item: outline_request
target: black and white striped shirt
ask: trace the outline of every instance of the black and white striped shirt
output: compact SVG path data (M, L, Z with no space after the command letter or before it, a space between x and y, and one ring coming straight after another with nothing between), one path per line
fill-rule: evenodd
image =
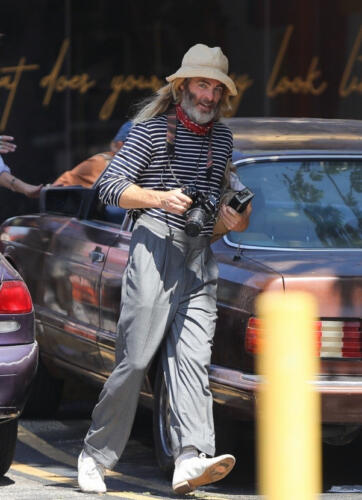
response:
M119 207L119 198L126 188L134 184L146 189L155 189L159 190L174 189L180 186L173 177L168 165L168 157L166 149L167 115L160 115L145 122L139 123L132 128L122 149L117 153L108 167L103 174L99 184L99 195L103 203ZM175 153L171 164L176 177L180 184L185 185L193 184L202 192L211 192L219 199L221 185L227 161L231 160L233 144L232 133L225 125L219 122L214 122L212 137L212 149L213 163L211 180L207 180L207 161L209 141L209 136L200 136L189 130L181 123L177 121L177 126L175 142ZM170 225L175 228L183 229L185 222L184 216L170 213L158 208L143 209L149 215ZM212 233L214 222L209 222L203 229L201 234L206 235Z

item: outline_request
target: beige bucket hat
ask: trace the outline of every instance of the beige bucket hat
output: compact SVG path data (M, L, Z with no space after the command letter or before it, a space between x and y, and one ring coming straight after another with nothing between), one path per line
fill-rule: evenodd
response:
M203 77L217 80L225 85L230 95L233 96L237 95L237 90L233 81L228 75L228 59L223 53L220 47L209 47L203 44L196 44L189 49L183 57L181 66L176 73L166 77L166 81L171 82L178 78L182 78Z

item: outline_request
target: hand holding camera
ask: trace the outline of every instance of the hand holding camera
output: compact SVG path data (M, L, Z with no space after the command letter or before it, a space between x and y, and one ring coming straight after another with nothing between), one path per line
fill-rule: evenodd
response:
M229 192L222 201L219 214L221 222L223 223L227 231L243 231L248 227L249 216L251 212L251 205L250 203L254 195L249 188L244 187L242 190L235 192Z
M207 193L200 191L193 185L189 185L182 188L164 192L161 201L161 207L166 211L177 214L184 214L186 220L185 225L185 232L188 236L195 237L199 235L206 224L216 218L218 210L218 199L211 193ZM224 223L228 230L238 230L238 224L244 224L244 219L249 215L250 208L244 217L244 213L254 195L247 187L242 190L234 192L231 198L226 202L228 206L221 205L220 213ZM243 214L241 222L239 214ZM227 210L231 207L233 211ZM234 209L237 213L233 213ZM192 201L190 206L190 200Z
M161 199L160 204L162 209L168 212L181 215L189 208L191 201L189 197L185 194L183 192L181 188L177 188L172 190L159 192Z
M216 218L218 207L218 202L216 197L211 193L205 193L198 190L192 184L181 189L183 193L193 200L190 207L185 213L186 222L185 225L185 233L189 236L195 237L199 235L206 223ZM250 207L244 217L244 213L254 195L251 190L246 187L240 191L234 192L227 205L237 212L237 214L231 213L228 209L221 206L221 215L228 230L239 230L240 223L244 230L245 222L245 218L250 214ZM243 214L242 218L239 214Z

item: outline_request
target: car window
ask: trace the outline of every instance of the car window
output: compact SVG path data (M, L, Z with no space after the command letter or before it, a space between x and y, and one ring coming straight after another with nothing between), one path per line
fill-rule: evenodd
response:
M248 229L244 232L229 232L228 239L233 243L249 245L299 248L357 248L362 246L362 160L349 159L331 160L291 160L279 160L240 165L237 170L240 180L254 192L253 210Z

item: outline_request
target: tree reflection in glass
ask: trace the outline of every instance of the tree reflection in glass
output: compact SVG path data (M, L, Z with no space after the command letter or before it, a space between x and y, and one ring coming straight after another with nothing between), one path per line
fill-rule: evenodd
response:
M343 159L337 160L313 160L315 159L266 161L238 167L238 174L243 183L254 191L253 212L248 230L243 233L230 233L229 237L232 242L261 246L305 248L357 248L362 246L362 161L357 159Z

